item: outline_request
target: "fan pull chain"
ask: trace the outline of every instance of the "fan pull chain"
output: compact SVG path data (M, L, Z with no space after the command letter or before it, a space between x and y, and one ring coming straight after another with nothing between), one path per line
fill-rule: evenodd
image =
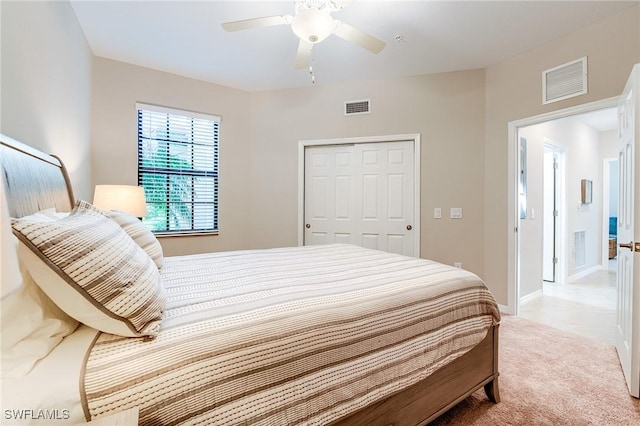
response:
M309 69L309 73L311 77L311 83L314 84L315 84L315 77L313 72L313 68L310 64Z

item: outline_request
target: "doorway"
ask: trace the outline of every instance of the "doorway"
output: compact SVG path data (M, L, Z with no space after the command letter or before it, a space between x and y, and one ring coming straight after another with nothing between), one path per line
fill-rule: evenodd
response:
M605 158L603 161L603 186L602 184L603 197L602 250L602 265L608 265L608 270L617 271L617 239L618 217L618 193L619 173L618 158Z
M564 228L565 209L563 205L564 195L565 158L563 149L553 144L551 140L545 140L544 146L543 163L543 252L542 266L544 282L553 283L563 283L561 269L564 273L564 268L560 268L561 263L564 267L565 253L562 249L561 239L565 235Z
M550 213L544 213L544 191L540 191L538 207L534 198L536 194L532 180L534 171L537 166L530 164L525 167L531 173L527 178L528 187L527 194L528 215L523 219L519 211L518 193L516 189L520 179L517 173L520 168L519 142L523 136L520 131L528 127L547 124L562 119L574 120L579 116L602 110L612 110L614 118L617 98L609 99L509 123L509 136L512 143L509 147L511 162L509 169L509 213L511 236L509 243L509 272L508 313L520 315L522 300L526 302L545 293L544 283L548 289L571 283L582 284L581 280L590 273L598 271L608 273L608 264L601 262L601 246L606 242L602 240L605 217L599 206L604 203L602 192L594 188L594 194L598 193L598 207L594 204L582 204L579 200L579 186L575 187L576 176L567 177L564 185L565 195L548 196L546 204L565 203L564 208L559 208L558 219L564 210L568 213L564 223L572 226L560 232L562 220L554 222L553 209L549 209ZM528 140L528 160L538 155L540 162L540 186L543 187L543 158L552 164L552 157L562 158L562 154L555 151L551 145L558 147L573 137L563 134L559 141L552 137L544 141L546 145L539 148L539 155L532 146L530 134ZM581 236L586 243L597 245L596 258L589 258L584 268L576 267L575 255L577 244ZM548 217L552 219L540 220L552 224L547 227L546 233L555 236L548 239L543 238L543 225L539 226L539 240L531 240L527 233L533 229L536 217L532 212L537 209L541 211L540 218ZM580 178L592 180L600 184L602 177L598 169L602 170L601 161L598 165L587 170L582 169ZM532 287L526 282L532 278L531 269L540 275L533 280L539 285L539 293L527 299ZM587 217L597 217L594 231L592 222L587 226L588 232L580 233L582 224L575 224ZM536 261L535 256L530 256L528 250L533 242L539 249L539 267L531 266L530 261ZM543 269L543 259L548 258L553 262L554 256L547 253L554 252L558 254L554 272L553 263L546 262L546 268ZM566 168L577 168L569 165L571 160L567 158ZM553 181L553 175L548 173L548 181ZM574 155L578 150L574 147L572 151ZM570 290L575 290L578 285L574 285ZM563 252L571 255L562 257ZM545 135L538 135L542 141ZM555 308L554 315L561 308ZM545 240L547 248L542 247ZM558 170L564 169L559 165ZM596 175L590 176L591 171Z

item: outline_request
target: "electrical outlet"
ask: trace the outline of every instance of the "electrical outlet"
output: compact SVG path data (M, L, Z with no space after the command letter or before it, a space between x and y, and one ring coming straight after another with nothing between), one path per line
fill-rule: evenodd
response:
M454 267L462 269L462 263L460 262L454 262L453 265Z
M462 219L462 208L451 208L450 211L450 218L453 219Z

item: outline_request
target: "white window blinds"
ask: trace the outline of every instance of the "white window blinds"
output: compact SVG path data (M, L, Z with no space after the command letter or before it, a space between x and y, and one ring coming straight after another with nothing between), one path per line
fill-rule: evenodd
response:
M143 104L137 104L138 130L138 184L144 187L146 196L148 214L143 220L154 232L166 235L192 233L216 233L218 229L218 207L219 117Z

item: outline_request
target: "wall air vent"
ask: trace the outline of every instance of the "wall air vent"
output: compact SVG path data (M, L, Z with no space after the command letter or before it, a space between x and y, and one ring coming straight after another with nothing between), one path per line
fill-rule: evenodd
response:
M366 114L370 113L370 100L366 99L367 100L363 100L349 101L345 102L345 110L344 115L346 116L355 115Z
M543 104L546 104L578 96L587 93L587 56L582 58L542 72Z

